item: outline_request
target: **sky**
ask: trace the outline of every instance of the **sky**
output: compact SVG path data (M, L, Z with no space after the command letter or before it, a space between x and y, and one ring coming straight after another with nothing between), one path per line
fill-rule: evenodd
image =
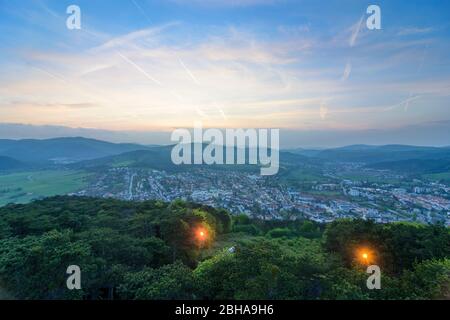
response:
M354 142L376 144L397 143L431 145L450 145L450 80L450 1L430 1L296 0L169 0L163 1L141 0L26 0L16 1L0 0L0 123L32 125L49 129L57 127L86 128L100 132L169 133L175 128L192 127L197 120L206 128L279 128L286 132L285 145L329 146L350 144ZM381 30L369 30L366 25L368 5L377 4L381 10ZM81 30L71 30L66 27L67 9L72 4L81 8Z

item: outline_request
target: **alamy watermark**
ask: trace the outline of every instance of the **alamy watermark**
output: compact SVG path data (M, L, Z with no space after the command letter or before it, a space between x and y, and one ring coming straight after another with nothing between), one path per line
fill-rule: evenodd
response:
M366 285L369 290L372 290L377 289L377 290L381 289L381 270L379 266L377 265L369 265L366 271L370 275L366 281Z
M215 129L203 129L201 124L197 122L193 130L183 129L177 129L172 132L171 141L178 143L172 148L171 158L173 163L177 165L185 164L203 165L201 164L211 165L215 164L220 165L226 164L231 165L235 164L240 165L248 164L261 166L260 171L261 175L274 175L278 173L279 169L279 129L227 129L223 130Z
M79 6L75 5L71 5L67 7L66 12L69 15L66 21L66 27L70 30L77 30L81 29L81 10Z
M67 288L70 290L80 290L81 288L81 270L79 266L75 265L70 265L67 269L66 273L69 275L66 282Z
M377 5L370 5L367 9L367 14L370 14L366 22L366 25L369 30L380 30L381 28L381 8Z

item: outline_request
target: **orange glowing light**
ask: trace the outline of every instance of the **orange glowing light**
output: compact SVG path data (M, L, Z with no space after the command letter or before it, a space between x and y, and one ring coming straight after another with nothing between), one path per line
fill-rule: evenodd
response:
M199 229L197 232L197 236L200 241L204 241L206 239L207 235L206 231L203 229Z
M370 250L366 248L362 248L357 251L357 258L361 264L368 264L373 262L374 258L374 253Z

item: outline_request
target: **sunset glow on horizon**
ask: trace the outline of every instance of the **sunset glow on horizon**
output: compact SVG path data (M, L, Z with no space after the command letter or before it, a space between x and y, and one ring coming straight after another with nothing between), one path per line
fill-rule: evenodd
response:
M65 26L66 2L43 1L3 4L0 9L1 33L0 117L2 122L118 130L150 130L167 131L177 127L192 127L193 122L200 119L206 127L226 128L255 127L271 127L308 130L371 129L413 124L425 120L450 119L448 110L450 79L448 72L448 40L448 27L441 27L446 18L443 10L427 20L408 8L390 3L383 3L385 28L376 32L368 30L359 21L366 7L332 1L322 8L321 16L314 15L314 3L276 2L257 1L236 6L219 1L207 6L202 0L189 4L183 1L143 2L138 8L131 1L125 5L79 1L83 17L81 30L68 30ZM395 20L398 11L404 17ZM429 9L424 3L421 13ZM407 18L414 18L415 26ZM252 14L255 9L260 16Z

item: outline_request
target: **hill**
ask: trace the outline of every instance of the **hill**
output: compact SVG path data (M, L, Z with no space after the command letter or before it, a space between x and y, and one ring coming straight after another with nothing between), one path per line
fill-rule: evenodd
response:
M335 161L354 162L372 163L388 161L398 161L412 159L435 159L450 156L450 150L444 148L422 147L395 145L389 145L385 146L353 146L327 150L321 152L316 156L323 159Z
M171 162L171 147L157 146L159 147L153 147L149 150L139 150L122 153L121 154L108 156L96 159L81 161L70 166L81 169L89 169L103 167L119 167L124 166L138 168L149 168L163 170L175 170L178 168Z
M144 150L139 150L106 157L102 158L84 161L71 165L71 167L78 169L88 169L104 167L115 167L124 166L138 168L150 168L159 170L174 171L178 171L187 169L191 167L190 165L174 165L171 158L171 154L173 146L157 146ZM317 165L317 161L313 161L307 157L286 151L280 151L280 167L284 167L296 166L306 164L313 164ZM232 169L235 170L253 172L259 170L257 166L252 165L248 165L249 153L246 149L246 164L229 166L227 165L203 165L209 169L226 170ZM234 149L235 155L237 154L237 148ZM226 150L223 155L226 156ZM192 143L191 148L194 148Z
M61 138L42 140L35 140L31 139L21 140L0 140L0 156L4 156L14 158L20 161L28 163L64 163L99 158L131 151L148 149L150 147L134 144L118 144L102 141L77 137L72 138Z
M426 159L437 159L450 157L450 148L427 147L400 145L386 145L382 146L360 145L352 145L350 146L321 150L296 149L291 151L291 152L312 158L335 162L351 162L370 163L399 161L413 159L417 159L421 160Z
M7 171L12 170L23 169L27 168L27 165L15 159L9 157L1 156L0 157L0 171Z
M25 163L56 163L64 164L89 160L96 160L83 163L88 166L105 165L112 163L131 161L137 165L156 166L160 168L171 166L170 153L173 146L166 146L130 144L120 144L85 138L77 137L73 138L59 138L43 140L28 139L24 140L0 140L0 156L12 158ZM364 145L354 145L339 148L319 150L315 149L299 149L280 151L280 164L286 166L302 164L318 165L325 161L373 163L399 161L413 159L421 160L426 159L433 159L450 158L450 148L423 147L399 145L373 146Z
M368 165L365 167L381 170L388 170L405 173L412 174L432 174L439 173L450 172L450 158L446 158L444 159L413 159L397 161L392 161L376 163Z

